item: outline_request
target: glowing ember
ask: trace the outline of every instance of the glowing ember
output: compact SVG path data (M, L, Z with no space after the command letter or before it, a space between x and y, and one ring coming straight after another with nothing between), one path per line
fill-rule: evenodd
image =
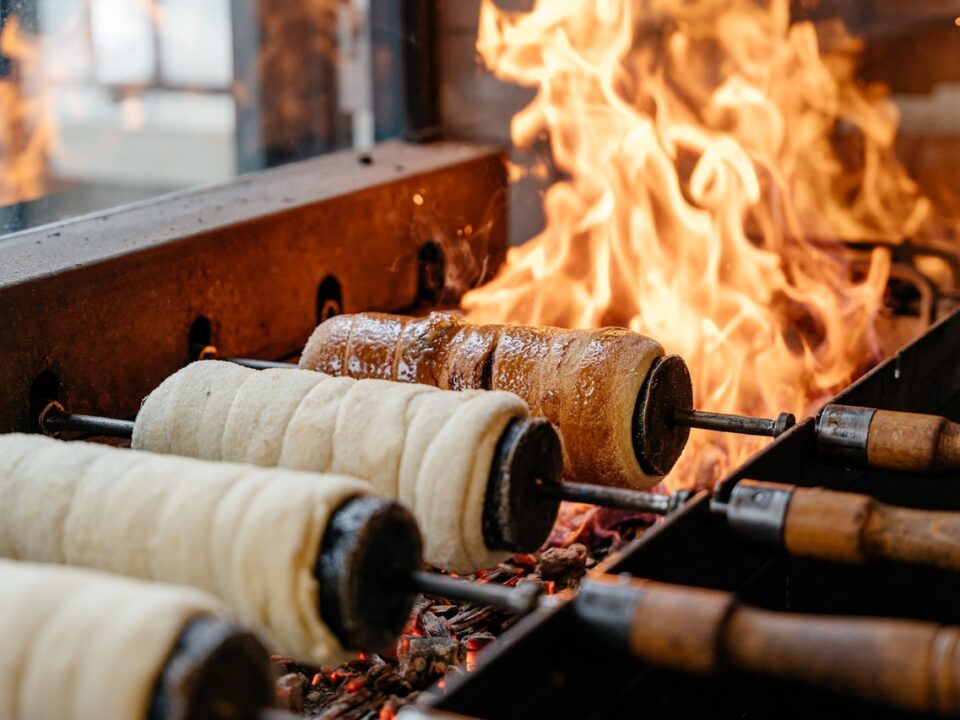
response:
M876 250L868 267L855 273L837 238L894 242L920 232L930 208L893 156L896 110L878 89L860 87L853 78L854 41L838 26L828 26L833 54L821 53L816 29L810 23L789 23L789 0L540 0L529 13L508 13L483 0L478 46L481 56L498 77L538 89L536 99L513 119L512 136L519 147L548 134L554 163L565 178L551 186L543 202L548 225L540 236L509 253L507 266L492 283L467 295L463 304L470 320L581 327L620 325L655 338L687 360L694 376L696 406L706 410L770 416L785 410L801 416L880 358L874 326L889 268L888 253ZM695 431L669 485L709 484L759 446L761 440ZM834 147L838 139L858 154L854 161Z

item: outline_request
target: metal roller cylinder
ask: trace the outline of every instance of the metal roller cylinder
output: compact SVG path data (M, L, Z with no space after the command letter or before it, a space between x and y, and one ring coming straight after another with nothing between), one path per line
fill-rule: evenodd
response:
M346 649L377 649L388 645L398 637L412 607L413 597L408 591L409 577L422 566L422 543L414 518L404 507L393 501L377 497L362 497L349 500L332 515L323 538L315 569L320 588L320 614L324 622Z
M675 417L676 411L693 408L693 390L691 377L685 361L678 355L668 355L655 360L638 395L634 412L632 434L634 451L638 462L647 473L658 476L667 474L674 466L686 445L691 428L677 424Z
M552 425L543 418L512 419L501 436L495 452L486 493L483 520L484 540L488 547L516 553L532 552L540 547L547 538L556 520L560 503L556 496L543 490L559 486L563 463L560 440Z
M274 699L273 676L268 653L256 636L227 621L216 618L200 618L185 627L160 676L148 710L147 720L256 720L261 717L261 711L272 706Z

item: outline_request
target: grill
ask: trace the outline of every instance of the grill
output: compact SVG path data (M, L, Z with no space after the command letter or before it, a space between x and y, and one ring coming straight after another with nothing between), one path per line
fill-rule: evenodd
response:
M619 28L588 2L574 22L563 13L520 27L487 2L481 12L479 51L498 78L538 76L543 104L513 128L522 135L541 122L553 154L546 164L479 143L506 139L486 115L510 114L464 79L458 43L477 15L414 0L394 6L378 1L310 12L268 2L231 5L237 92L221 82L208 92L236 102L237 179L0 237L0 556L51 562L44 566L0 560L0 578L19 599L0 609L0 644L51 668L52 694L77 692L106 720L113 705L108 686L138 687L149 720L336 718L355 720L562 717L848 718L960 715L960 424L960 272L955 228L920 223L926 201L948 212L950 198L922 196L894 157L882 104L860 82L892 73L887 32L910 17L931 27L908 35L914 50L949 58L956 6L943 1L904 11L887 2L739 4L743 58L691 2L624 21ZM339 415L407 421L420 382L445 390L513 390L531 406L476 442L493 449L478 471L441 467L435 478L475 478L456 517L404 467L401 443L394 487L384 492L375 477L340 478L302 495L288 468L316 470L242 455L209 457L197 438L214 420L183 422L193 397L171 394L167 448L137 437L156 409L144 398L192 369L218 367L278 391L244 419L235 437L262 440L290 399L298 365L354 384L393 380L393 400L370 392L366 409L331 405ZM114 549L126 559L119 573L169 581L139 527L166 513L165 542L230 586L204 599L168 588L170 606L205 608L166 628L165 656L136 678L115 662L98 675L97 639L125 626L83 594L107 576L62 575L58 592L88 614L18 622L30 584L59 563L110 571ZM700 411L694 401L764 369L739 337L741 378L699 353L718 335L735 335L766 311L757 331L791 363L851 319L850 347L829 373L845 376L887 358L808 416L757 417ZM550 345L549 331L469 329L473 311L489 316L503 297L502 318L643 326L667 305L697 338L688 358L663 354L630 365L623 438L611 441L609 413L594 401L615 371L598 350L568 387L563 362L526 386L537 360L566 358L579 330ZM275 488L271 515L185 483L195 472L227 486L231 466L199 460L254 462L229 482ZM693 429L772 438L716 482L711 449ZM925 60L929 73L894 72L893 91L909 95L955 79L949 63ZM363 439L358 458L393 457L374 427L325 426L319 401L308 426ZM945 161L913 117L913 169L944 186ZM92 638L78 650L87 684L62 680L67 644L48 640L77 624ZM547 230L532 241L542 257L507 248L541 219L527 207L546 180L557 181L544 203ZM634 44L568 87L562 57L605 58L628 28ZM28 183L0 216L16 229L42 209ZM837 16L866 37L864 77L843 70L853 39L832 23ZM0 91L29 69L30 53L0 50ZM269 551L292 528L286 551L302 560L294 592ZM822 378L806 364L783 396L794 411ZM54 545L70 545L51 520L69 513L73 537L92 537L74 561ZM499 372L492 338L508 337L523 370ZM454 422L438 410L415 445L421 453ZM723 244L716 268L704 263L705 302L688 266ZM578 399L575 432L552 416L566 392ZM510 558L477 571L466 524L486 551ZM715 57L724 92L685 68ZM158 54L149 90L189 94L192 88L168 83ZM141 610L162 591L144 581L123 590ZM145 485L168 478L153 504L133 498L131 476ZM459 518L455 551L437 542L439 518ZM402 134L407 138L303 160L304 156ZM768 45L771 92L751 75ZM651 252L663 256L642 283L628 278ZM221 388L214 379L192 386L199 408ZM673 68L675 87L645 67L650 58ZM804 152L790 134L823 123ZM685 482L650 488L680 462ZM769 411L777 367L756 393ZM213 541L192 548L178 522ZM27 433L28 451L5 444L7 433ZM135 102L139 86L120 83L111 92ZM316 326L328 329L326 355L314 346ZM670 345L684 345L683 333L661 323ZM112 539L107 553L94 537L101 522ZM796 94L798 108L772 91L785 84ZM596 505L580 522L568 502ZM876 314L879 348L863 340ZM749 390L716 403L745 407ZM130 445L153 454L135 468ZM451 360L454 335L469 363ZM125 122L136 119L138 104L124 101ZM155 12L151 43L167 31ZM352 85L367 72L375 81L362 92ZM323 505L323 532L307 511ZM113 477L131 496L103 489ZM780 265L753 258L773 249ZM223 506L243 508L234 526ZM816 105L833 92L839 109ZM288 429L306 394L289 407ZM17 24L0 8L0 29ZM560 44L545 28L565 27Z

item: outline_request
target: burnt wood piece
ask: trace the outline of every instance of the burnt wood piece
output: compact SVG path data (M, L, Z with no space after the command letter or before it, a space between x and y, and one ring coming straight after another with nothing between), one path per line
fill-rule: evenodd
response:
M506 169L501 151L451 143L422 146L386 142L366 153L370 161L362 164L357 153L344 152L243 177L221 186L180 193L6 237L0 249L0 433L31 428L31 383L48 377L56 398L72 409L117 417L133 417L143 396L191 358L191 344L216 344L223 355L283 357L300 348L318 321L318 297L335 277L345 311L404 309L418 302L420 272L417 251L437 237L454 238L468 224L474 229L468 240L458 240L449 259L466 287L497 267L504 257ZM201 317L200 330L191 337L191 326Z
M909 474L942 475L960 472L960 425L940 416L828 404L816 417L820 451L838 460L860 466Z
M308 683L307 678L299 673L288 673L278 678L276 685L276 691L277 699L282 708L293 713L298 713L302 715L304 708L304 690Z
M184 629L159 678L148 711L148 720L259 720L262 711L272 706L274 699L273 677L268 653L256 636L224 620L204 618L195 620Z
M450 668L462 666L465 660L465 653L458 639L453 637L423 637L408 635L402 638L398 645L399 673L404 678L426 678L437 680L443 677Z
M866 495L815 488L801 488L783 484L743 480L735 487L728 504L714 506L725 512L732 532L741 537L783 550L793 556L851 564L862 564L882 560L960 571L960 513L908 509L881 503Z
M644 581L609 578L586 582L574 603L579 618L614 645L623 647L639 660L692 673L709 674L731 670L814 685L914 711L953 714L960 712L960 628L904 620L804 615L766 611L741 603L732 593Z
M537 570L542 578L548 581L555 581L560 587L576 587L586 572L587 550L586 546L580 543L574 543L567 547L551 547L542 552Z

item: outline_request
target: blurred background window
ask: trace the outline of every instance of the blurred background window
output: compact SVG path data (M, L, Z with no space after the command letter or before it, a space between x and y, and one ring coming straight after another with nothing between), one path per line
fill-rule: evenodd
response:
M423 50L414 32L424 3L377 0L0 0L0 235L190 187L225 181L237 175L345 148L369 146L376 141L415 132L408 117L406 102L411 49Z

